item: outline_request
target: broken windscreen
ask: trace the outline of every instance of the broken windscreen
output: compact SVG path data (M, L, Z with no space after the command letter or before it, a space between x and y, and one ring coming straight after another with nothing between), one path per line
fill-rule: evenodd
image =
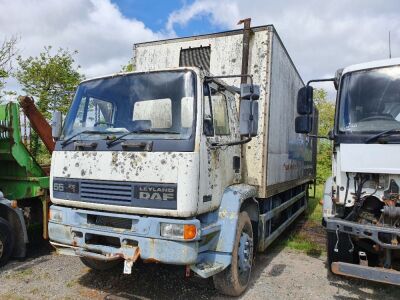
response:
M102 138L101 136L112 134L117 137L130 132L124 139L186 139L190 138L194 129L195 111L195 76L193 72L186 70L170 71L126 74L92 80L81 83L79 87L64 125L62 140L82 132L81 139L92 140Z

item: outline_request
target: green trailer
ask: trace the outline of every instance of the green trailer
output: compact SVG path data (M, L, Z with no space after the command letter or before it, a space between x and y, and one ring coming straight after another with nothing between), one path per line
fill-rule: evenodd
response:
M23 142L21 134L21 126L20 121L21 117L19 104L11 102L6 104L0 105L0 266L4 265L10 257L23 258L26 253L26 246L28 242L28 229L36 225L43 226L43 237L47 239L47 224L49 200L48 192L49 184L49 178L44 168L39 165L32 156Z

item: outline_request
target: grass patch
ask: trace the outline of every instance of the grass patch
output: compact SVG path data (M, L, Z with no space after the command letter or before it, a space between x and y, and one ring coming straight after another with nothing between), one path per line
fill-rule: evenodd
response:
M0 296L0 300L24 300L24 298L19 296L12 293L6 293L1 295Z
M306 212L306 216L307 220L319 223L320 225L322 218L322 206L320 203L321 198L322 200L323 194L323 185L316 185L315 197L311 197L314 195L313 187L309 192L310 196L309 198L308 205Z
M72 280L68 282L67 281L66 287L71 288L76 285L77 281L76 283L76 280Z
M15 273L8 274L4 277L7 279L21 279L29 276L33 274L33 270L32 268L28 268L20 271L15 272Z
M281 241L282 246L292 249L304 252L311 256L320 256L325 250L325 245L324 230L321 225L322 213L322 206L320 203L323 193L323 185L317 185L315 193L315 197L313 197L314 193L313 189L310 189L310 195L304 219L297 223L296 227L286 238Z
M296 233L291 234L286 240L282 241L283 246L306 253L311 256L318 257L325 251L325 247L321 244L310 239L309 236L305 235L300 232L296 232Z

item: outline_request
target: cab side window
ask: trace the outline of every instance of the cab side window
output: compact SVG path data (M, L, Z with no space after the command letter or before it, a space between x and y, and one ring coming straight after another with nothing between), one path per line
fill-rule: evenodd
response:
M227 106L227 100L226 96L222 93L210 87L211 97L211 103L212 107L213 119L214 131L215 135L229 135L230 133L228 113Z

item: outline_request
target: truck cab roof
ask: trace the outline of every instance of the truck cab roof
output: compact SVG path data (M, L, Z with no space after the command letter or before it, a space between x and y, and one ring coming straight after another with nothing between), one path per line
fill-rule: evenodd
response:
M400 65L400 57L398 58L387 59L381 60L371 61L369 62L357 64L346 67L343 71L342 75L346 74L347 73L356 71L370 69L379 67L383 67L396 65Z
M139 73L150 73L167 71L186 70L191 70L197 73L201 73L201 69L197 67L193 66L186 66L184 67L180 67L166 68L158 70L144 71L138 71L124 72L120 72L104 75L89 78L81 81L80 84L82 83L100 79L111 78L115 77L122 76Z

